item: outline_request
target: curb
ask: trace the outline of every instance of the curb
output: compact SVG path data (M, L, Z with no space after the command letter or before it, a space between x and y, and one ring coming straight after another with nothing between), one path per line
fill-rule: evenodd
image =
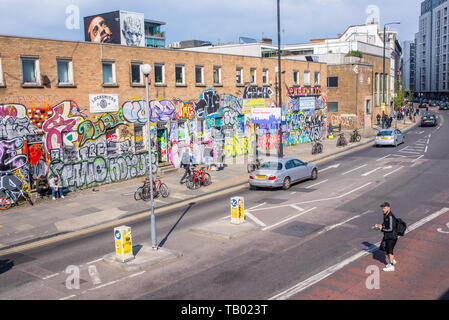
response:
M107 228L142 219L151 215L148 208L127 214L116 220L106 221L84 228L72 231L59 232L52 234L48 234L44 236L23 241L0 248L0 257L5 255L30 249L72 238L93 232L103 230ZM248 182L246 181L241 183L220 189L185 200L180 200L154 209L155 215L161 214L195 202L199 202L237 191L248 187ZM315 164L320 164L325 162L345 155L357 151L367 148L376 138L371 138L363 143L346 147L346 149L312 160ZM417 126L418 122L401 131L407 132ZM247 175L245 173L242 177Z

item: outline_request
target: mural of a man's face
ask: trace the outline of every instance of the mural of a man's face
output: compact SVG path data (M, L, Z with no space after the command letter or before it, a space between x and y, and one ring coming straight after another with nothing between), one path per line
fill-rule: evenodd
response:
M106 22L103 17L99 16L98 16L93 19L92 20L89 26L88 31L89 37L91 42L111 42L112 38L112 33Z
M138 19L134 19L130 16L128 16L124 21L122 33L125 39L128 46L139 46L141 42L143 35L141 30L142 26L139 20Z

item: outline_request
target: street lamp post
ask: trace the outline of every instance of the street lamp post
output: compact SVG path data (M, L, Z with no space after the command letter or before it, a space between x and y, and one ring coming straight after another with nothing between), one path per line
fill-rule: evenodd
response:
M149 79L149 75L152 71L152 67L148 64L144 64L146 65L142 65L141 70L145 77L146 87L146 107L147 121L148 127L147 127L149 155L149 167L150 188L151 210L151 228L152 246L154 251L158 249L156 238L156 224L154 210L153 184L153 175L152 170L153 172L152 159L152 146L150 122L150 116L149 93L149 84L148 86Z
M385 96L386 78L385 74L386 54L386 26L389 25L396 24L400 24L400 22L391 22L393 23L388 23L384 25L383 42L383 71L382 78L383 76L382 82L383 86L382 87L382 99L383 107L385 107ZM393 113L393 110L391 110L391 113ZM391 70L391 65L390 66L390 72ZM390 58L390 62L391 64L391 59Z
M283 158L283 142L282 121L282 94L281 83L282 83L281 79L282 75L281 64L281 43L280 22L280 0L277 0L277 17L278 39L278 84L279 82L278 89L278 103L281 113L280 133L279 142L279 149L278 156L279 158Z

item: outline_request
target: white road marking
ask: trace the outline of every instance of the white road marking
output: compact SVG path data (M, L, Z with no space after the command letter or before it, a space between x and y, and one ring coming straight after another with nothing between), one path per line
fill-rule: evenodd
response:
M399 168L383 176L384 177L386 177L402 169L403 168L405 167L399 167Z
M424 155L422 155L416 159L412 161L413 163L424 157Z
M424 152L427 153L428 147L427 145Z
M347 192L346 193L339 196L337 196L329 198L320 199L305 201L300 202L292 204L287 204L276 206L271 207L259 208L251 211L271 210L277 209L280 208L288 207L292 205L296 205L307 204L317 202L321 202L325 201L334 200L342 198L359 190L364 188L373 183L374 182L369 182L359 187Z
M96 287L88 289L88 291L91 291L99 289L119 282L121 281L120 279L118 280L112 281Z
M59 273L56 273L42 278L44 280L45 280L55 277L59 275Z
M320 171L320 172L324 172L325 171L333 168L337 168L340 167L340 164L335 164L337 165L333 165L321 170Z
M379 241L377 244L373 245L366 249L350 257L335 265L330 267L315 275L278 294L277 294L267 300L285 300L295 295L319 282L328 277L352 262L377 250L380 243ZM407 233L412 231L418 228L424 224L432 220L449 211L449 208L443 208L443 209L421 220L409 227Z
M72 295L62 298L58 299L60 300L67 300L71 298L76 297L76 295Z
M346 172L341 175L345 175L352 172L367 166L369 164L366 164L361 166Z
M290 193L290 195L293 195L297 193L298 192L294 192Z
M263 227L266 227L266 224L253 215L248 211L245 212L246 216L247 216L252 220L259 225Z
M422 153L420 152L406 151L399 151L402 153L415 154L415 155L420 154Z
M248 210L252 210L257 208L266 204L266 202L265 202L263 203L262 203L253 207L248 209Z
M355 216L351 218L337 224L335 224L331 226L329 226L319 232L318 233L318 234L322 234L329 231L334 229L349 222L367 214L374 212L371 210L369 210L361 214Z
M304 209L295 205L293 205L289 206L299 211L304 211Z
M390 156L392 154L390 154L377 160L375 161L380 161Z
M310 186L305 189L310 189L315 186L317 186L328 181L329 181L329 179L325 179L327 180L324 180L320 182Z
M296 218L309 212L317 208L315 207L313 208L312 208L302 212L302 213L292 216L277 223L273 225L263 228L262 231L265 231L273 228L284 223Z
M147 271L141 271L143 272L136 273L129 276L128 277L128 278L132 278L143 274Z
M86 265L92 264L103 260L102 258L89 262L87 262Z
M361 175L364 177L365 177L379 170L383 169L387 170L385 169L391 169L392 167L393 166L390 166L386 167L380 167L373 170L364 174Z

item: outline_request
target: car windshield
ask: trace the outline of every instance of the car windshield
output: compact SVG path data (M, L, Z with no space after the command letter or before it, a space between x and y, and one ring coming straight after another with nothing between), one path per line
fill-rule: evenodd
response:
M267 162L263 163L260 167L260 169L271 170L282 170L282 164L278 162L274 162L275 161L271 162Z
M378 136L389 136L393 135L393 131L389 130L390 131L380 131L378 134Z

